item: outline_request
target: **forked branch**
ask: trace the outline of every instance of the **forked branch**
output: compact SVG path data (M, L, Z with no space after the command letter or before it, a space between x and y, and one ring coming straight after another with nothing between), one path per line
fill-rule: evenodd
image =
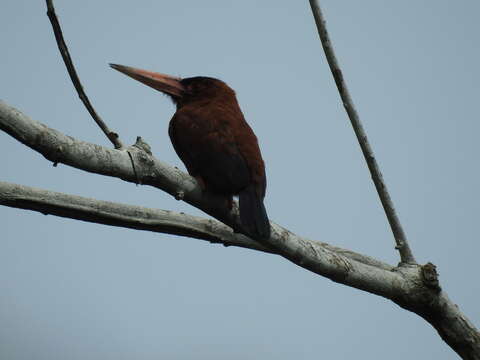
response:
M428 264L424 266L413 265L394 268L371 258L300 237L277 225L272 224L272 235L265 248L215 221L166 212L89 199L4 183L0 183L0 204L60 216L118 226L176 234L276 253L304 268L337 282L363 290L389 299L401 306L420 315L436 328L442 338L465 359L477 359L480 352L480 334L473 325L448 298L438 285L436 272L433 266ZM91 172L120 178L135 183L138 177L142 183L157 187L173 195L182 192L184 200L230 225L238 216L234 210L231 214L224 208L215 208L215 198L202 192L190 176L156 159L147 152L131 150L137 171L135 176L127 152L110 149L68 137L33 120L0 101L0 128L24 144L39 152L52 161L66 164Z
M9 134L25 145L40 153L49 160L55 163L62 163L89 172L118 178L135 184L138 180L145 185L149 185L164 191L176 197L181 193L184 201L210 214L231 227L238 221L238 214L234 206L230 212L224 201L219 201L214 195L202 191L194 179L189 175L157 159L153 156L137 147L132 147L129 151L135 164L136 173L131 165L131 160L127 152L110 149L94 144L74 139L29 118L4 102L0 101L0 129ZM64 207L77 202L84 210L86 202L81 201L76 198L51 192L53 199L64 199L63 204L44 201L46 195L38 196L39 192L34 192L18 185L15 189L21 194L21 204L36 204L35 207L24 207L32 210L36 210L43 206L43 210L59 216L64 216ZM355 261L387 271L393 270L392 266L364 255L323 243L302 238L302 243L313 253L324 251L333 252ZM226 240L225 244L234 245L234 239L238 237L247 238L229 229L230 236L226 237L226 232L216 225L214 226L221 230L219 236ZM274 225L275 240L281 242L281 234L292 236L294 235L278 225ZM249 240L252 245L246 246L253 249L266 251L266 247ZM61 208L55 212L50 212L56 203ZM5 192L12 193L12 188L3 187ZM206 234L202 239L211 240ZM85 220L78 215L75 219ZM100 220L95 222L109 224ZM146 227L141 230L151 230ZM110 213L117 211L113 208ZM126 223L125 227L131 227Z
M356 134L394 235L401 258L402 266L394 267L366 256L300 237L281 227L272 223L272 237L260 244L240 234L232 232L230 228L217 221L168 212L90 199L0 182L0 204L49 214L116 226L181 235L229 245L234 245L278 254L304 268L337 282L363 290L389 299L400 306L421 316L431 324L445 341L464 359L480 359L480 333L440 288L434 265L429 264L422 266L417 265L410 249L363 128L348 91L331 45L320 8L316 0L310 0L324 50L344 105ZM201 209L232 228L238 224L238 213L234 206L231 211L209 194L202 192L195 180L188 175L160 161L140 147L131 147L128 152L109 149L66 136L42 124L32 120L11 107L0 101L0 128L27 146L42 154L51 161L62 163L87 171L153 186L158 188ZM92 116L117 149L123 148L116 134L110 131L98 116L84 93L64 41L51 1L47 0L48 15L52 23L59 48L73 82L82 100Z

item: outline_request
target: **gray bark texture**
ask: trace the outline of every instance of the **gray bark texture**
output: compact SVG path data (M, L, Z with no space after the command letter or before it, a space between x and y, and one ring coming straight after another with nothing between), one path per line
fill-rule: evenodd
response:
M223 201L210 194L203 193L194 179L187 174L158 160L150 153L148 145L138 139L136 144L126 149L110 149L94 144L74 139L31 119L0 100L0 129L55 163L62 163L85 171L119 178L129 182L154 186L202 210L218 220L208 219L166 211L96 200L18 185L0 182L0 205L37 211L43 213L102 224L185 236L230 246L237 246L277 254L308 270L337 282L378 295L391 300L400 306L421 316L436 329L444 341L464 359L480 359L480 333L439 286L437 271L433 264L420 265L401 262L399 266L393 266L367 256L317 241L313 241L296 235L281 226L272 223L272 238L260 243L243 235L236 205L229 211Z

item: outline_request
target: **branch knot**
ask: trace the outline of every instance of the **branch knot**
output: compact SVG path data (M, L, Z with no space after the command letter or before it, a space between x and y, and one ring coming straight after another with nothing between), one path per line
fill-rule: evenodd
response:
M437 291L441 290L440 284L439 286L438 274L436 270L436 266L429 262L428 263L422 266L421 269L421 277L424 284L426 286Z

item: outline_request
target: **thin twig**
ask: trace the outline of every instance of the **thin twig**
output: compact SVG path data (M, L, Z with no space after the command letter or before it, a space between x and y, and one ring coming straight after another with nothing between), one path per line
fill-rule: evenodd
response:
M399 251L402 263L413 264L417 264L410 248L403 229L397 215L380 170L356 110L343 77L342 72L336 58L326 27L326 23L317 0L309 0L323 48L332 73L345 108L348 115L358 140L376 188L393 233L396 243L396 247Z
M123 144L121 142L117 133L111 131L94 109L84 91L81 83L74 66L62 33L62 31L57 17L55 11L52 0L46 0L47 8L47 14L52 25L58 47L74 86L81 100L94 120L117 150L123 148Z

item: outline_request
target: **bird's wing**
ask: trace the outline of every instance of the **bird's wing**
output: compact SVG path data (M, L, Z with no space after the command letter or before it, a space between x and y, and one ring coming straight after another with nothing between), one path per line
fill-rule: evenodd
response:
M176 113L169 123L169 127L168 131L170 139L175 151L185 165L188 171L191 176L198 176L198 171L195 165L195 159L189 148L188 144L185 143L185 141L182 141L182 126L178 124L183 122L181 118Z
M251 177L248 165L238 148L231 124L225 117L225 112L219 111L194 111L188 108L177 111L170 122L169 133L174 148L192 176L200 176L208 188L216 192L223 192L229 194L237 193L249 184Z

